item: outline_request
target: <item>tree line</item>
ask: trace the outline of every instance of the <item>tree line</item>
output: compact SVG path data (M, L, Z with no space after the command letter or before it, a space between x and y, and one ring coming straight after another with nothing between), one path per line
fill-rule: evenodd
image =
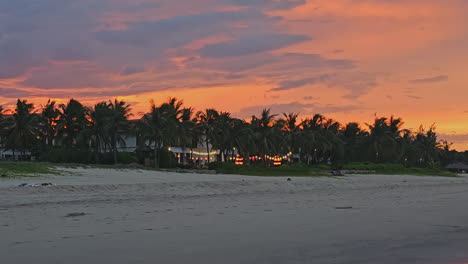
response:
M161 162L161 153L173 145L189 150L202 142L209 154L214 149L219 150L218 159L228 160L231 155L238 154L247 158L253 156L292 155L296 161L309 165L330 163L337 167L349 162L398 163L408 166L415 166L435 168L448 163L454 151L450 150L451 143L438 139L434 125L426 129L422 125L416 132L402 127L404 123L401 118L389 117L376 117L373 123L361 125L355 122L344 124L319 114L301 119L298 113L273 114L268 108L246 120L235 118L228 112L211 109L196 112L192 107L184 106L183 101L175 98L170 98L159 105L152 101L149 112L142 113L142 119L133 120L131 104L118 100L102 101L89 108L73 98L63 105L51 100L37 108L26 100L18 99L15 108L10 111L0 110L0 142L3 148L23 153L30 151L36 156L44 156L58 147L69 151L80 150L93 155L94 163L100 163L101 153L111 153L114 164L119 162L118 147L125 145L124 136L129 135L137 136L139 148L149 150L157 168ZM208 162L214 161L213 155L208 154Z

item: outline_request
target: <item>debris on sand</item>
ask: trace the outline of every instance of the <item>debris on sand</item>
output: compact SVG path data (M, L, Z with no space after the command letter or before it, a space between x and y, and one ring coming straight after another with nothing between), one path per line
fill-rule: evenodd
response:
M335 207L335 209L342 210L349 209L353 209L353 207L349 206L347 207Z
M49 183L43 183L31 184L27 183L24 183L20 184L16 187L41 187L52 186L55 184Z
M84 216L87 214L83 212L80 213L70 213L65 216L66 217L75 217Z

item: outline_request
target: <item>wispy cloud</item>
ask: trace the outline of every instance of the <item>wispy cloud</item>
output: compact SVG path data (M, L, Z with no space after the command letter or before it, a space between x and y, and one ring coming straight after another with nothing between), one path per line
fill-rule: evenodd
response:
M439 75L437 76L431 77L419 79L415 79L410 81L410 83L417 84L422 84L433 83L444 82L449 80L449 76L445 75Z

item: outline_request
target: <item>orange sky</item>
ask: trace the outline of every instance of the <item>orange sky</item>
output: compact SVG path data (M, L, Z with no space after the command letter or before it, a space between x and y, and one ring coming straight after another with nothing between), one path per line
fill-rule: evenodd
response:
M51 0L37 2L3 1L0 5L0 104L11 106L18 97L29 99L39 105L49 98L64 100L73 97L90 104L100 100L118 97L133 103L136 113L147 110L150 99L161 101L172 95L199 109L214 107L232 112L239 117L248 117L266 107L276 112L301 112L302 116L320 113L343 122L353 121L370 122L374 116L394 115L403 117L407 127L416 128L421 124L428 126L435 123L439 132L460 150L468 149L468 74L468 18L465 14L468 2L463 0L332 0L196 0L186 1L164 0L83 0L74 2Z

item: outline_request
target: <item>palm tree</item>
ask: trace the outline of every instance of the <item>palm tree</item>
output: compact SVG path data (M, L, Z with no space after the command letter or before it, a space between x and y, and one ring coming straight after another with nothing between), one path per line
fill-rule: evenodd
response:
M216 148L220 151L218 160L222 160L226 158L227 152L233 148L231 132L232 132L233 120L229 112L221 112L218 117L213 124L214 128L213 139L213 147Z
M46 105L43 105L41 114L44 124L44 126L42 132L43 136L45 140L45 143L49 148L53 146L53 141L56 135L57 129L57 123L60 116L60 112L57 108L56 103L56 101L52 101L49 99Z
M207 154L207 160L209 164L210 162L210 152L211 150L210 145L214 144L215 138L215 134L214 136L215 128L214 124L218 117L219 119L219 114L217 110L213 109L207 109L204 111L200 111L196 114L198 127L203 134L204 138L204 142L206 146Z
M312 118L307 118L303 120L300 124L301 129L300 139L302 143L300 149L300 154L304 153L306 160L307 164L310 164L312 160L317 163L323 159L321 155L327 147L327 142L323 132L323 125L325 117L319 114L315 114Z
M114 161L114 165L118 163L118 150L117 145L125 145L125 141L121 134L129 131L128 127L129 125L129 119L132 115L130 105L122 101L115 99L114 102L110 101L108 105L110 111L109 113L109 117L107 121L107 125L109 132Z
M160 166L160 150L165 147L169 146L177 141L178 129L178 117L182 110L181 111L182 102L170 97L169 102L161 104L159 107L155 105L154 101L151 102L151 108L150 112L144 115L142 119L141 127L143 138L149 141L149 145L154 144L154 162L156 168Z
M266 161L265 159L267 155L276 154L280 151L282 146L284 145L284 141L282 137L280 132L280 128L281 124L279 124L274 120L277 115L269 113L272 111L269 109L264 109L259 117L253 116L251 122L254 133L255 140L258 153L264 158L266 165Z
M99 163L99 156L103 149L105 150L110 143L110 136L111 130L110 125L110 120L112 116L112 111L109 104L106 102L98 102L94 107L90 113L91 122L91 126L90 128L92 136L94 140L94 144L95 158L96 163Z
M190 107L188 108L183 108L180 116L178 119L179 133L178 138L179 144L182 148L183 153L181 161L183 163L185 163L186 155L186 147L192 147L195 136L195 129L196 120L193 116L194 110Z
M297 124L297 122L299 114L297 113L288 113L290 114L283 113L284 118L279 120L278 122L282 123L282 129L284 132L286 140L288 147L288 152L296 152L298 148L298 143L300 132L300 128Z
M345 144L345 156L348 161L358 161L363 158L362 151L363 153L363 147L365 144L365 140L368 135L368 133L362 130L359 124L360 123L352 122L347 124L342 132L343 139Z
M16 107L13 113L13 117L8 121L10 121L6 128L7 132L6 138L6 142L5 146L13 151L18 150L25 156L26 149L32 151L32 148L37 140L39 136L38 129L37 131L38 116L33 112L34 106L32 103L28 103L27 100L23 100L17 99Z
M88 142L84 139L80 142L80 137L84 135L80 134L89 126L88 113L89 115L89 109L82 105L81 103L74 99L70 99L70 101L66 104L61 104L60 107L61 110L59 126L59 131L64 145L70 147L76 147L79 143L87 144Z
M427 130L421 125L416 135L414 142L415 147L417 151L419 158L419 166L427 165L432 168L434 168L436 164L434 163L439 159L438 155L441 147L437 139L437 135L435 131L435 125L433 125Z
M390 130L387 122L387 118L375 118L374 124L365 124L369 127L370 135L369 140L369 144L371 149L371 153L376 155L374 160L378 162L385 160L384 153L386 145L387 146L394 143L394 139Z

